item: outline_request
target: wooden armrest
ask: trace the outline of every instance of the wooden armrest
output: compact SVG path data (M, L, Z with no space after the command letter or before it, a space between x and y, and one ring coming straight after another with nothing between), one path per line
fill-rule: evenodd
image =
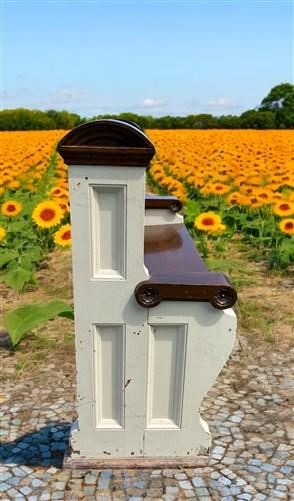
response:
M139 283L135 290L136 301L142 306L148 308L158 305L162 300L185 301L209 301L215 308L222 309L231 307L235 304L237 297L236 292L224 274L216 272L209 272L195 246L194 242L190 236L184 224L165 225L145 227L145 248L144 261L150 273L150 279Z
M177 212L181 210L182 208L182 203L177 197L169 196L146 196L145 199L145 209L167 209L171 211L172 212Z
M175 273L188 273L191 271L196 272L209 272L196 248L194 242L190 236L184 224L169 224L167 225L162 225L145 227L144 248L144 262L149 271L152 276L160 274Z

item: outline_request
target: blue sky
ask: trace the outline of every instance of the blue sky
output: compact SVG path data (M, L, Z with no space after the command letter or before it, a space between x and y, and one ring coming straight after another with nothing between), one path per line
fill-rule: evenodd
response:
M144 0L130 1L100 1L2 0L2 108L25 107L43 109L66 109L88 117L101 113L113 113L128 111L155 116L169 114L186 115L192 113L239 114L247 109L255 107L274 85L285 81L293 82L293 3L289 1L220 1L186 1Z

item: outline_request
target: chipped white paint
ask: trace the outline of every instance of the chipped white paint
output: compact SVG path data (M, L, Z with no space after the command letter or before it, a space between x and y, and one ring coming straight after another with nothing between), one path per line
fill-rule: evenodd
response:
M144 217L146 225L183 223L183 217L168 210L147 210L144 215L145 167L69 166L71 204L77 373L78 412L79 426L71 436L72 458L93 458L97 459L147 457L192 457L206 451L210 443L209 429L197 411L203 398L229 356L235 336L235 316L233 310L219 311L207 303L187 302L163 302L158 306L149 310L138 305L134 296L134 289L138 283L148 278L148 271L144 265Z

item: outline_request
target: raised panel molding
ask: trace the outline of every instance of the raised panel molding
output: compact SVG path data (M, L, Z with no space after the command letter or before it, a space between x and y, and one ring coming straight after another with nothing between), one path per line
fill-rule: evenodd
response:
M148 359L147 401L147 428L166 429L181 428L182 408L185 366L187 329L186 325L153 325L149 326Z
M91 192L90 194L91 230L92 270L92 277L98 279L126 279L126 218L126 186L91 185L90 188Z
M125 339L124 326L120 325L96 325L94 327L94 392L95 428L124 428L124 379Z

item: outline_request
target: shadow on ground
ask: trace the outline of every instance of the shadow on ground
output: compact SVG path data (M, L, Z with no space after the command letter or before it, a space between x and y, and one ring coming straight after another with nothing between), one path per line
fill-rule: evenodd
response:
M39 430L24 435L14 441L1 444L0 449L0 460L2 464L11 464L31 466L42 466L46 467L50 466L61 467L64 455L69 445L69 435L72 422L58 422L49 424Z

